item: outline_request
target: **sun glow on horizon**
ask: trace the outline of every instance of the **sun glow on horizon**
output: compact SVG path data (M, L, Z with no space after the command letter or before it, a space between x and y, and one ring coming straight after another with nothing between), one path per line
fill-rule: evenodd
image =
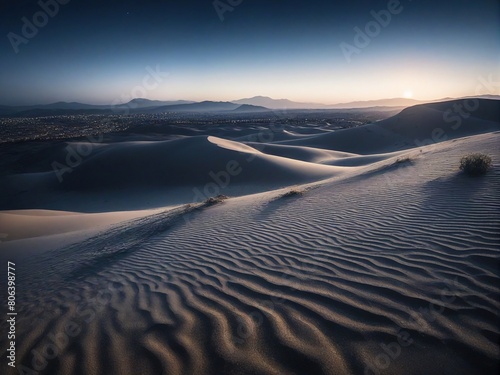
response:
M405 97L403 98L407 98L409 99L413 98L413 92L410 90L406 90L403 95Z

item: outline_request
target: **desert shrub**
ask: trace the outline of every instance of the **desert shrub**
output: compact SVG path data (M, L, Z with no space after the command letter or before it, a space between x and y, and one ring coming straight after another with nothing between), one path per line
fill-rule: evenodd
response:
M476 176L485 174L491 166L492 160L489 156L484 154L478 153L474 153L465 156L461 158L460 163L460 170L466 174L472 176Z
M281 198L291 197L295 196L299 196L304 194L304 191L303 191L296 189L292 189L281 195Z
M228 199L228 197L224 195L218 195L215 197L211 197L207 199L204 203L206 205L212 205L220 203L227 199Z
M398 157L394 164L401 164L405 163L412 162L412 158L409 156L404 156L402 157Z

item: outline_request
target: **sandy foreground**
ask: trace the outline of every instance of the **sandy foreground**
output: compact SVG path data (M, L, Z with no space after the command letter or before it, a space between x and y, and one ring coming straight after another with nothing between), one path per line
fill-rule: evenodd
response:
M497 104L481 100L481 107L455 129L441 119L447 104L440 103L410 108L394 118L362 127L312 136L282 136L267 144L238 139L201 136L154 142L125 142L103 145L58 183L51 171L15 174L2 177L0 258L3 266L9 260L16 263L17 316L16 321L16 370L2 362L1 374L448 374L495 374L499 368L500 127ZM484 177L470 178L458 172L460 157L473 152L484 152L492 157L494 166ZM206 204L206 197L224 193L230 198ZM437 127L444 131L439 140L425 143ZM2 334L0 346L4 354L10 344ZM2 318L1 333L9 329ZM6 290L2 279L2 298Z

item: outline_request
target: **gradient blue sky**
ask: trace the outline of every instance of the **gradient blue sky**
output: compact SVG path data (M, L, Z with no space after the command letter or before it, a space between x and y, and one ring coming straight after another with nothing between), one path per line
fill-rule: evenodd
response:
M372 18L370 11L387 9L388 1L324 1L244 0L221 21L213 6L213 0L129 0L119 1L71 0L26 44L21 44L16 55L7 36L10 31L22 36L22 17L32 18L40 8L36 0L8 0L0 8L1 41L0 48L0 104L14 105L74 101L99 104L110 103L128 96L147 74L146 67L157 67L170 74L157 87L141 95L150 99L173 100L232 100L260 95L310 102L332 103L406 96L422 99L475 95L479 76L500 78L500 8L497 0L470 1L462 0L449 1L401 0L402 12L392 16L391 23L348 63L339 45L343 42L353 44L354 27L364 28Z

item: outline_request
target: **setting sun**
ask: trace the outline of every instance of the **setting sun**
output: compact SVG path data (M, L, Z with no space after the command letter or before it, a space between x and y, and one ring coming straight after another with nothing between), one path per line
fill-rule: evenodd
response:
M412 98L413 96L413 92L410 90L406 90L403 95L406 98Z

